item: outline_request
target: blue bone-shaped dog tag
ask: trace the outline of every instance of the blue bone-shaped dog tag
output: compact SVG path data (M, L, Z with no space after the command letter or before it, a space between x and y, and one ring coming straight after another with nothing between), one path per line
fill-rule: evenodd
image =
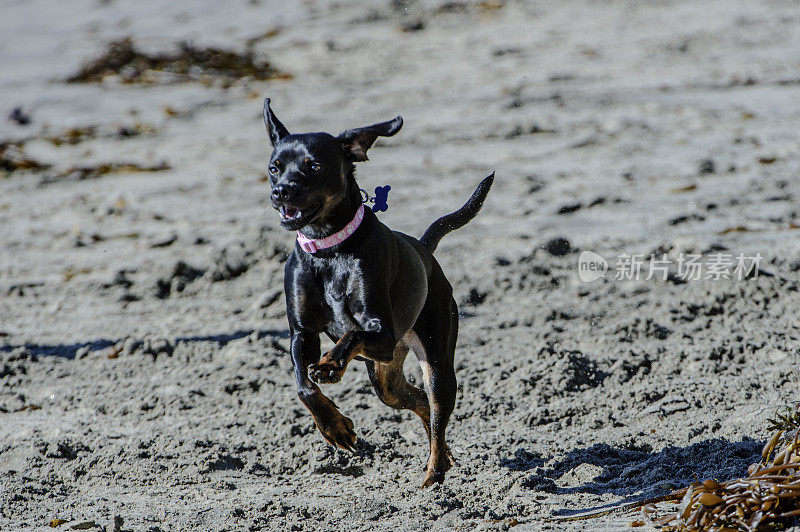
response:
M375 212L382 212L388 210L388 194L391 186L388 185L384 186L379 186L375 188L375 196L373 201L374 203L372 209Z

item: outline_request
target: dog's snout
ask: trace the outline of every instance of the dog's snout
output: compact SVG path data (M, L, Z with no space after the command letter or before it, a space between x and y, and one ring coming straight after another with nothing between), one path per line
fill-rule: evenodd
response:
M272 190L271 195L273 200L280 201L285 199L285 187L282 185L276 185Z
M272 190L271 195L274 201L280 202L284 202L290 199L292 196L295 188L288 184L282 183L275 185Z

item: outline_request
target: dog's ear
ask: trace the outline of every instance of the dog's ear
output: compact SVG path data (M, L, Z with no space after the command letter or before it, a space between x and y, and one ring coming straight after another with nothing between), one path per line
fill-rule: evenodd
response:
M290 134L286 128L274 114L270 107L270 99L265 97L263 111L263 117L265 125L267 129L270 140L273 147L283 138Z
M401 128L403 124L402 116L398 116L392 120L360 128L352 129L341 133L338 137L346 154L354 162L360 162L368 160L366 153L378 136L391 136L397 133Z

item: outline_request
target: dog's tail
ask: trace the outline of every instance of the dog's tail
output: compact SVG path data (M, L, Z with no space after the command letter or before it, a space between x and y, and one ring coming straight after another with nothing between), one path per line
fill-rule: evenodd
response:
M441 239L447 234L464 226L478 214L488 194L494 179L494 171L491 175L483 179L467 202L461 208L454 212L438 219L429 227L419 241L432 253L435 251Z

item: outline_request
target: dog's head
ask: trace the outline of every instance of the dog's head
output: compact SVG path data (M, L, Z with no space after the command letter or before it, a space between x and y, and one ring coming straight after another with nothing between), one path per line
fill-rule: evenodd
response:
M297 230L310 224L322 224L338 205L359 191L353 176L353 163L368 160L366 153L378 136L391 136L399 131L403 123L401 116L389 121L346 131L337 136L321 133L291 134L271 110L269 98L264 101L263 116L273 150L268 167L268 174L271 187L271 204L280 214L282 226L289 230Z

